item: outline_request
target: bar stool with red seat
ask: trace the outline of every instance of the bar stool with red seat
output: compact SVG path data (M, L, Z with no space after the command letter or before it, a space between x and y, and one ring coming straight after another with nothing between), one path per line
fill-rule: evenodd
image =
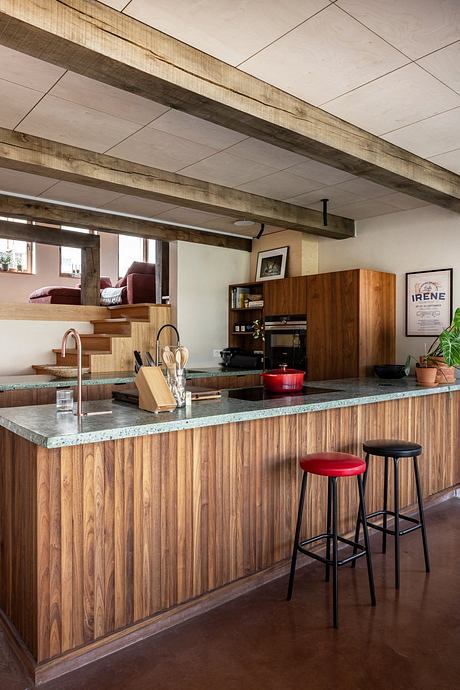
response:
M372 606L375 606L376 602L371 555L366 521L364 517L366 513L362 477L366 469L366 464L361 458L347 453L337 452L321 452L307 455L301 459L300 464L303 474L292 557L287 599L291 600L292 596L297 557L298 551L321 562L326 565L326 581L329 581L329 573L331 565L333 572L333 627L338 628L338 567L354 561L361 557L366 555L369 586ZM357 476L359 497L359 515L363 524L364 540L364 546L338 535L337 478ZM304 502L309 473L328 477L327 520L326 532L300 542ZM326 558L303 547L323 539L326 539ZM354 553L348 557L338 560L338 541L353 547ZM332 541L332 560L329 554Z

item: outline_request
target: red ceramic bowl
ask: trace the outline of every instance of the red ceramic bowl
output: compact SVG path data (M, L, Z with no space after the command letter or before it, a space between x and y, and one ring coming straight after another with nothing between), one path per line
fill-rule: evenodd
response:
M267 371L261 374L265 388L271 392L280 393L288 391L298 391L302 389L304 381L305 372L299 370L286 368L280 368Z

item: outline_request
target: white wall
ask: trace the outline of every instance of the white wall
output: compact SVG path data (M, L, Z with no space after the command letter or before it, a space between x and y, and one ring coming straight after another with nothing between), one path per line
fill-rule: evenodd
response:
M397 297L397 361L403 363L407 354L417 355L424 353L424 343L430 344L431 338L405 337L405 273L409 272L443 268L454 268L454 282L453 307L460 306L460 216L439 207L429 206L419 209L386 215L357 222L357 237L339 241L323 239L319 243L319 272L324 272L356 268L368 268L396 273Z
M78 322L23 320L2 320L0 324L2 334L0 338L0 375L33 374L32 364L55 364L55 356L52 351L53 348L60 347L61 340L64 333L68 328L74 327L81 333L92 333L93 329L89 322Z
M216 366L220 360L213 357L213 350L227 347L228 335L227 329L228 319L228 285L232 283L247 282L250 278L250 253L236 250L183 242L170 244L170 271L171 301L173 309L173 317L177 323L181 338L181 342L189 348L191 356L189 366Z

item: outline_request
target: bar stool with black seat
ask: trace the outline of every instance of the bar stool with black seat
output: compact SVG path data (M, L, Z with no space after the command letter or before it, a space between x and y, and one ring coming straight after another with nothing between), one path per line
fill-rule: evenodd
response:
M354 561L366 555L369 586L372 605L376 603L372 564L367 528L365 517L366 512L362 477L367 467L362 459L350 454L338 452L321 452L304 456L299 463L303 473L291 565L287 599L292 598L297 556L298 552L302 553L326 564L326 581L329 581L330 566L333 572L333 627L338 628L338 567ZM337 492L337 478L356 476L358 481L359 503L359 512L363 526L365 546L338 535L337 527L338 519ZM307 487L308 473L328 477L327 522L326 532L302 541L300 539L305 495ZM326 558L304 548L306 545L326 539ZM339 561L338 554L338 542L346 544L353 547L353 554ZM330 552L332 542L332 559Z
M426 573L430 572L430 565L424 514L423 500L421 490L418 463L418 457L422 452L422 445L412 442L390 439L377 439L364 442L363 449L366 454L366 469L363 480L364 491L367 481L371 456L379 456L384 458L384 482L383 509L366 515L366 526L373 528L382 532L382 552L386 553L387 534L395 537L395 588L399 590L400 582L400 537L419 529L421 529ZM399 461L404 458L412 458L419 514L418 519L413 517L400 514L399 497ZM394 504L394 511L388 510L388 488L389 460L393 460ZM355 542L359 541L360 526L362 522L358 515L355 536ZM408 527L401 530L400 525L401 519L413 523ZM384 519L382 525L375 524L372 519L380 516ZM394 517L394 528L390 529L388 525L388 516Z

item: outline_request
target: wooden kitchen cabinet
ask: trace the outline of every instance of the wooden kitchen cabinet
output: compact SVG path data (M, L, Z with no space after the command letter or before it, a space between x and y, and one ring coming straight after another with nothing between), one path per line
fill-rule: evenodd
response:
M371 270L357 269L307 276L307 379L312 380L343 378L371 375L373 364L395 363L396 320L395 315L395 275Z
M264 282L264 313L265 317L273 315L305 315L307 308L307 276L298 276L277 280L272 280Z

